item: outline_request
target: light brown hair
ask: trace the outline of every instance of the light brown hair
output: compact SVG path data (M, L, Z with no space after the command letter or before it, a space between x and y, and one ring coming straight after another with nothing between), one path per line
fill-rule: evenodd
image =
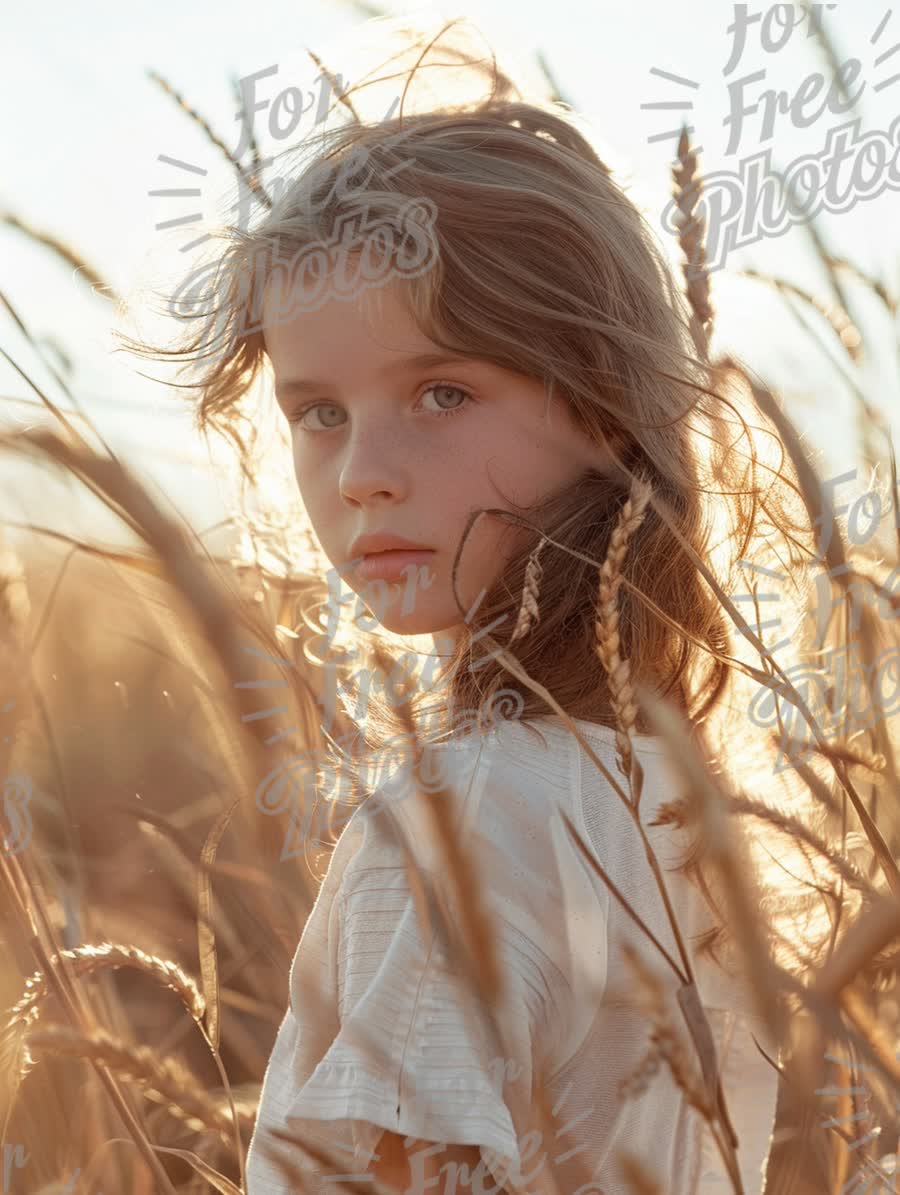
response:
M199 427L223 430L244 453L247 422L239 404L266 361L263 331L249 331L248 308L260 302L257 261L268 252L273 261L331 237L337 220L363 203L371 219L395 225L405 204L425 198L437 208L435 264L406 283L410 308L422 332L438 346L532 376L565 397L584 432L609 444L615 464L607 473L594 470L531 510L512 513L533 535L478 607L445 670L441 693L410 691L409 704L420 716L487 709L504 694L515 693L526 722L549 712L545 701L489 655L505 647L570 716L619 727L612 679L598 645L599 578L635 476L650 486L650 500L618 564L615 654L628 663L629 675L673 703L697 735L707 730L706 747L723 780L736 770L737 740L752 739L742 675L732 662L752 655L684 543L712 570L725 594L746 594L753 579L741 562L776 563L783 571L784 635L794 630L788 610L800 611L808 588L801 568L810 558L813 537L792 469L775 432L730 371L716 368L690 332L692 314L646 219L563 107L519 99L508 79L495 68L488 97L463 109L440 108L371 122L356 119L323 133L316 153L250 230L234 228L214 270L217 304L201 327L174 351L194 372ZM391 702L370 694L365 738L372 747L403 731ZM795 777L772 778L770 747L757 732L756 756L744 755L742 780L753 774L789 791ZM367 180L359 193L343 200L334 185L349 153L363 151ZM513 642L524 592L536 594L537 620ZM323 591L299 613L308 623L327 600ZM642 709L632 710L631 731L652 732ZM539 547L540 583L535 591L534 550ZM730 734L730 758L720 749Z

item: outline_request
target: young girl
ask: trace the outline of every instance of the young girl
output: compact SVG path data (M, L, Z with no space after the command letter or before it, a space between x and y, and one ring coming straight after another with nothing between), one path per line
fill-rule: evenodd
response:
M747 977L720 927L709 876L679 816L689 787L638 693L654 693L682 718L722 784L752 726L728 688L739 637L695 560L716 570L727 593L748 587L734 562L750 558L762 511L785 526L775 487L785 475L762 467L751 432L688 333L690 315L640 214L571 119L558 108L518 101L498 73L489 97L459 110L437 108L329 131L315 160L283 189L257 228L241 233L220 266L228 298L218 311L221 352L203 382L202 418L223 421L265 361L290 434L299 492L324 555L389 633L431 636L450 647L440 689L414 699L420 732L429 720L429 759L440 777L429 804L418 758L410 757L354 813L342 831L292 964L289 1005L269 1059L247 1165L248 1195L317 1189L470 1190L686 1195L761 1192L777 1097L776 1045ZM692 979L712 1032L720 1083L699 1062L683 1008ZM367 741L374 746L398 718L372 696ZM744 897L765 913L741 839L734 839Z

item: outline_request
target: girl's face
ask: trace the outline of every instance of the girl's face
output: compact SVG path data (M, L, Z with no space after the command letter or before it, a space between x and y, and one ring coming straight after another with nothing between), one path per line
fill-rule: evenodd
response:
M469 360L446 354L418 330L403 300L407 281L397 277L381 287L361 290L349 299L332 298L320 308L276 316L267 293L264 314L266 350L273 365L277 402L289 421L295 471L303 501L324 552L346 582L388 630L404 635L444 632L455 638L463 622L451 588L452 564L470 514L481 507L527 506L607 461L604 450L575 425L565 400L555 393L549 403L543 382L481 360ZM528 532L485 514L470 533L457 572L457 590L465 613L494 582ZM408 564L394 556L394 575L373 580L349 564L362 553L352 547L357 536L390 533L431 551Z

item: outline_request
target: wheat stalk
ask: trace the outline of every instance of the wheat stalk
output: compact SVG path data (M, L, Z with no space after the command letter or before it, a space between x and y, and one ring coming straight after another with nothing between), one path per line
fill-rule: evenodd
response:
M221 151L247 185L267 208L273 207L271 199L254 173L248 172L208 123L160 73L152 69L147 72L149 77L161 87L163 91L171 97L177 105L203 132L212 144Z
M705 232L705 217L699 207L703 186L699 171L697 151L690 147L687 129L685 124L680 134L677 149L678 163L672 168L676 186L673 193L676 205L674 221L679 230L678 240L686 259L682 267L686 282L686 293L692 312L690 328L698 353L706 355L714 312L711 305L709 275L706 265Z
M646 1090L653 1076L658 1073L661 1061L665 1061L676 1084L683 1092L688 1103L697 1110L715 1133L716 1113L703 1091L703 1084L697 1080L696 1068L691 1065L688 1054L669 1018L662 981L629 940L625 939L621 943L623 956L633 972L636 980L636 994L645 998L645 1011L653 1026L648 1050L631 1073L620 1081L618 1090L621 1099L635 1098Z
M351 100L340 85L340 80L324 64L317 54L306 46L306 53L323 74L335 95L338 102L344 105L349 111L355 124L362 124L361 119Z
M194 982L176 963L149 954L136 947L107 943L87 945L59 952L51 956L51 964L58 967L61 957L70 961L73 976L91 975L103 970L130 966L147 973L174 992L195 1021L200 1024L205 1011L205 1001ZM24 994L12 1008L1 1038L32 1027L39 1017L39 1005L48 995L48 984L45 971L38 971L26 980ZM26 1052L20 1075L27 1074L33 1062Z
M598 655L608 675L611 700L617 721L616 736L617 757L622 773L630 778L634 759L631 738L636 722L637 711L628 660L621 657L620 650L618 593L621 586L623 565L631 539L644 519L651 495L651 487L641 478L635 477L612 534L606 557L599 570L600 578L595 628ZM636 805L639 800L639 793L632 797Z
M31 240L48 248L82 275L84 279L94 292L111 301L118 303L120 299L113 287L73 249L60 239L47 231L38 229L9 211L5 211L0 214L0 220L23 233Z
M736 794L725 797L728 807L736 813L748 815L767 822L779 829L788 837L805 843L830 863L834 869L850 886L874 897L876 893L872 885L853 862L831 846L799 818L773 809L759 800ZM652 826L672 825L679 829L696 822L696 815L686 798L661 803L656 815L648 824Z
M524 637L539 620L539 611L538 602L540 581L544 572L538 558L546 541L543 535L539 543L529 556L526 566L522 597L515 628L511 637L510 643Z
M238 105L239 114L247 140L247 149L250 159L250 169L253 177L258 178L262 167L262 161L255 131L253 113L247 111L243 103L243 98L240 81L236 76L232 76L231 83L235 100Z
M102 1029L96 1029L89 1033L81 1033L63 1025L53 1024L29 1031L26 1040L29 1050L94 1060L120 1077L139 1086L147 1098L163 1105L174 1115L196 1130L212 1128L230 1140L234 1130L233 1118L229 1109L214 1103L189 1070L172 1058L158 1058L150 1048L143 1046L132 1046L117 1039ZM243 1106L236 1109L239 1123L251 1127L255 1120L255 1113Z
M647 1090L651 1080L658 1072L662 1055L659 1042L659 1030L655 1027L650 1036L651 1044L644 1056L633 1071L619 1082L618 1089L619 1098L623 1101L639 1096Z
M828 254L824 259L826 266L830 269L835 271L844 270L871 289L886 307L892 315L896 315L898 308L897 300L890 293L881 281L865 271L855 262Z
M828 323L842 347L853 362L858 364L862 356L862 337L859 329L845 308L839 304L829 304L803 288L787 279L751 268L736 271L737 276L743 276L763 282L774 287L780 292L794 296L815 309Z

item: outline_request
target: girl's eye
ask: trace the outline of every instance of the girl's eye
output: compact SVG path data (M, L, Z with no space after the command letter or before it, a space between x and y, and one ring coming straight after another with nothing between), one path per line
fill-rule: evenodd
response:
M316 402L308 405L298 412L287 417L289 423L302 426L305 431L316 432L328 430L340 426L340 422L329 422L342 413L339 404L320 402ZM466 406L465 400L472 397L469 391L450 383L439 382L431 384L421 395L434 393L439 409L430 413L440 416L447 416L455 414ZM313 411L324 413L319 417L324 426L311 426L305 419ZM441 406L448 393L462 396L463 401L457 401L456 405L448 407Z
M328 424L327 420L332 417L333 413L341 411L338 405L331 403L318 402L309 405L293 415L287 417L289 423L303 426L304 430L315 431L327 430L337 424ZM307 414L324 408L326 423L326 427L315 428L303 423Z
M431 385L423 392L423 396L433 392L437 397L438 403L449 392L461 395L466 399L471 399L470 393L464 389L451 383L438 382ZM466 403L462 402L448 408L442 407L435 413L439 415L453 415L462 409Z

